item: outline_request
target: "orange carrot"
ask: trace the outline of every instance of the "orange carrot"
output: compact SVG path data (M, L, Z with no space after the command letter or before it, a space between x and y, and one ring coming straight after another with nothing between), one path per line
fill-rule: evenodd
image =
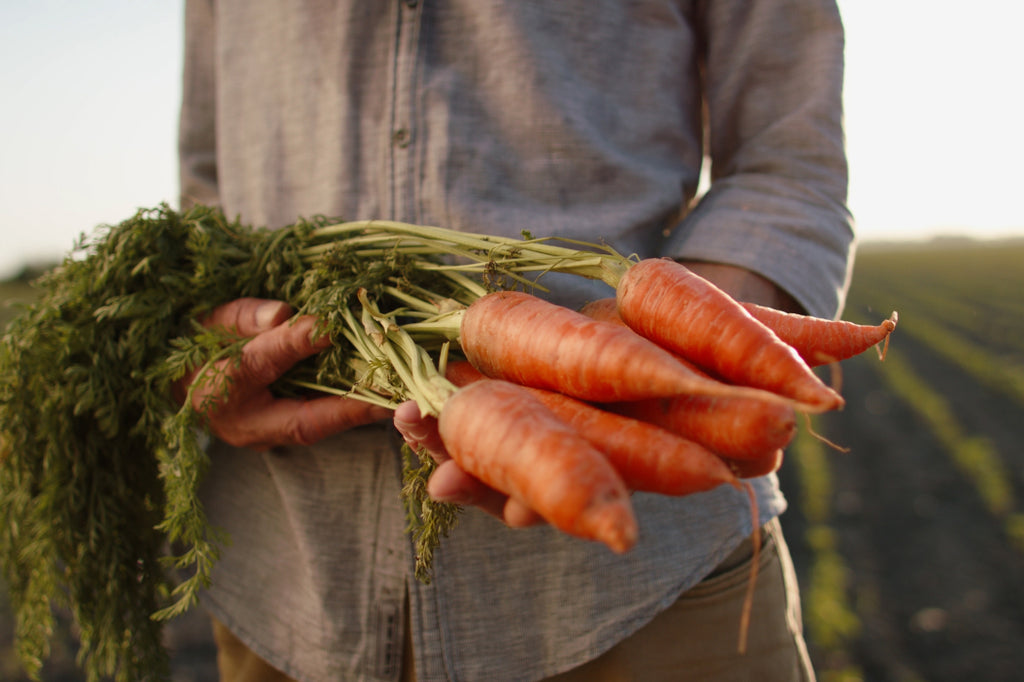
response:
M461 388L487 377L467 361L453 361L448 363L445 369L445 377L456 386Z
M683 495L712 489L723 483L736 483L736 477L719 457L705 448L656 426L609 412L565 395L541 389L528 389L559 418L572 427L596 448L602 451L630 489L670 495ZM467 362L450 363L445 374L456 386L464 386L484 377Z
M577 312L522 292L500 291L481 297L465 310L460 325L460 344L468 360L485 375L527 386L552 390L585 400L605 402L672 396L684 393L715 395L744 395L780 399L765 392L743 386L731 386L702 377L685 367L668 351L620 326L591 319Z
M674 398L619 402L606 405L606 409L630 418L647 422L696 442L723 457L744 460L757 460L776 450L787 446L796 434L797 426L794 409L786 405L745 398L723 398L704 396L679 396Z
M604 452L630 489L677 496L709 490L725 483L734 483L736 479L718 456L700 445L652 424L605 411L591 405L554 392L546 392L540 398L556 415L574 428L597 448Z
M448 363L445 369L445 377L456 386L461 388L480 380L488 378L484 374L477 369L469 361L453 361Z
M796 433L797 425L793 408L787 404L744 397L729 397L698 395L681 395L676 397L614 403L604 406L609 410L635 419L645 421L694 441L726 458L753 460L760 459L787 445ZM606 298L588 303L580 312L596 319L624 325L618 314L615 298ZM690 365L692 370L701 374L700 369Z
M636 541L637 527L627 487L603 454L555 416L524 388L505 381L484 379L460 389L447 399L439 417L439 432L448 452L461 468L490 486L507 494L534 510L556 528L580 538L598 540L620 553L627 551Z
M608 297L591 301L587 303L580 309L580 313L593 319L609 322L625 326L618 312L618 304L616 298L612 297Z
M790 313L750 303L741 303L743 307L755 318L771 329L781 340L794 348L809 365L814 366L845 360L879 344L885 344L879 350L880 357L884 359L889 337L899 320L896 312L877 326L856 324L848 321L827 319Z
M822 382L792 348L780 340L772 331L752 317L743 307L722 290L671 259L652 258L643 260L625 272L617 288L618 311L626 324L648 339L689 359L717 376L736 384L769 390L799 402L804 411L819 412L841 408L844 402L841 396Z

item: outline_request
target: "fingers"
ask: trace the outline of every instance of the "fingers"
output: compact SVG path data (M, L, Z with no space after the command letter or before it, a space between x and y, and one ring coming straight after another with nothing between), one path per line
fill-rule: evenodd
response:
M252 298L241 298L217 307L202 321L204 325L211 328L222 327L242 337L254 337L284 324L292 316L292 309L288 304L282 301ZM198 410L208 396L219 390L224 378L235 380L227 362L222 363L217 370L225 374L212 381L212 385L198 392L193 401ZM175 384L173 388L176 398L182 403L189 387L198 373L194 372ZM252 351L248 350L249 356L251 363Z
M438 431L436 418L421 415L418 405L413 401L408 401L399 405L394 412L394 425L406 442L416 450L426 449L438 463L450 459Z
M431 476L428 482L427 491L431 498L438 501L477 507L499 519L511 527L526 527L545 522L538 514L521 502L485 484L460 468L453 460L449 459L440 463Z
M323 335L314 339L317 323L315 317L305 316L292 319L292 308L284 302L246 297L218 307L202 322L209 327L221 326L251 340L243 346L239 358L221 362L192 393L192 401L196 409L206 412L211 430L219 439L236 446L259 448L291 444L310 444L330 435L391 417L390 410L353 399L331 396L306 400L276 398L268 387L298 363L328 347L331 339ZM188 377L176 386L176 391L183 397L194 377Z
M514 528L528 527L545 523L543 518L531 508L526 505L515 498L509 497L502 511L502 518L507 525Z
M449 456L440 437L435 418L421 415L418 405L413 400L398 405L393 416L394 425L409 445L418 450L426 449L438 464L428 482L427 493L436 501L475 506L500 519L511 527L524 527L542 523L543 519L529 507L517 500L485 484L460 468Z
M307 400L276 398L268 387L298 362L320 351L330 343L329 339L312 340L316 322L315 318L307 316L282 323L255 336L243 349L238 363L223 366L225 377L230 383L230 394L214 403L217 407L210 414L211 428L219 438L237 446L258 447L292 444L311 444L336 433L389 418L391 410L360 401L339 396L326 396ZM219 387L215 384L206 391L216 391ZM201 394L195 398L201 400L207 397Z
M213 414L219 410L225 410L233 403L245 402L251 409L254 394L265 394L264 399L270 400L268 387L298 362L318 352L330 344L329 338L323 337L314 342L312 336L316 321L311 317L302 317L293 322L286 321L266 331L260 332L243 347L237 360L228 360L218 363L216 370L206 375L204 382L193 391L192 400L195 409ZM181 393L195 380L194 376L188 378L181 387Z
M254 336L261 332L266 331L283 323L292 315L292 308L286 303L282 301L251 298L242 298L217 307L202 321L206 327L225 327L244 337Z
M330 346L330 340L325 336L318 338L314 343L313 338L317 320L310 316L304 316L291 321L283 322L266 331L259 333L244 347L237 367L228 367L227 371L238 390L244 390L249 387L261 388L270 385L298 362Z
M477 506L513 527L529 526L542 522L542 518L524 504L484 484L459 468L449 457L438 432L436 419L422 416L415 402L402 403L394 412L359 401L336 396L305 400L275 399L267 388L298 362L329 346L327 338L313 339L316 322L313 317L300 317L291 322L292 309L284 302L245 298L217 307L203 322L207 327L222 326L242 336L254 337L244 348L237 364L223 363L219 379L196 392L193 399L198 408L207 399L218 396L225 380L231 383L228 397L216 399L210 413L210 428L218 438L232 445L259 449L285 444L310 444L330 435L392 417L396 427L408 443L418 449L425 449L440 463L428 483L428 492L437 500Z
M477 507L498 518L503 520L503 510L508 500L508 496L486 485L460 468L454 461L449 459L439 464L428 481L427 492L434 500Z
M219 439L236 446L263 449L280 445L310 445L329 436L386 419L392 415L390 410L360 401L339 396L329 396L306 400L273 398L269 392L260 394L250 401L234 403L211 419L211 428Z

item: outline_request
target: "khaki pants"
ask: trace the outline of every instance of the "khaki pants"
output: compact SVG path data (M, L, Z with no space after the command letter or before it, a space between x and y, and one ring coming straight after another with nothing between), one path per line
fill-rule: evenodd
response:
M738 654L740 618L750 575L752 543L747 540L706 579L679 598L676 603L649 624L601 656L573 670L550 678L546 682L659 682L696 681L735 682L813 682L814 676L803 640L799 596L790 557L777 521L766 524L745 655ZM258 658L217 621L213 622L218 651L218 664L222 682L294 682ZM411 662L411 652L407 647L401 682L417 681Z

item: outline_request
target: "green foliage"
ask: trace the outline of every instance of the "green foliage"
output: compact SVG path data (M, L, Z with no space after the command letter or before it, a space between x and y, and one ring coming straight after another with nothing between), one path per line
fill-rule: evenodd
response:
M174 353L191 320L237 295L268 295L272 287L295 285L276 278L295 251L269 249L263 234L242 230L211 209L198 208L183 216L163 208L143 212L81 244L63 263L40 278L38 299L10 324L0 343L0 421L3 425L0 476L0 544L4 573L16 615L19 653L30 673L37 674L48 653L55 604L69 606L81 635L80 663L91 679L113 674L119 681L164 678L168 664L160 643L160 622L151 617L167 600L173 584L163 566L166 543L181 543L185 551L171 562L193 574L177 589L180 603L191 603L207 578L218 540L195 499L196 488L209 463L198 439L202 423L196 411L177 407L169 387L222 341L208 333L190 353Z
M834 531L824 524L813 526L808 532L808 541L814 552L815 557L810 570L806 611L807 623L817 645L827 652L842 651L860 633L861 625L859 617L851 607L846 593L849 580L849 570L837 549Z
M196 492L210 464L204 449L206 404L193 408L192 394L205 381L226 391L221 368L237 359L246 340L196 323L218 305L243 297L278 299L321 321L318 331L332 339L330 348L301 364L271 388L279 391L322 390L390 406L412 398L435 416L453 388L436 368L457 333L457 311L494 286L529 285L524 273L558 271L615 281L627 260L593 244L583 251L538 240L506 239L384 221L333 224L321 217L272 231L251 229L203 205L180 214L164 206L144 211L81 242L64 262L40 278L37 298L14 319L0 341L0 558L16 618L19 656L30 674L37 675L50 650L55 606L68 606L81 635L80 663L91 681L110 675L118 681L164 679L169 667L160 639L162 621L188 609L208 583L224 537L209 524ZM424 491L430 462L406 456L404 496L417 553L417 576L427 580L433 549L455 523L457 509L432 502ZM183 406L173 399L173 384L195 370L202 370ZM410 333L401 326L406 317L425 326Z
M199 412L173 402L170 385L189 371L239 350L241 341L191 325L214 306L242 296L279 298L317 310L340 307L356 287L388 276L379 262L368 267L339 253L309 270L299 254L315 225L306 222L274 233L249 230L208 208L199 207L183 215L164 208L140 213L85 244L40 281L41 297L11 324L0 345L0 417L3 425L0 482L0 543L4 571L18 623L19 654L30 672L38 673L53 627L52 604L68 604L81 633L81 664L92 680L111 673L121 680L157 679L167 675L166 657L160 645L160 618L176 615L195 602L199 590L206 585L222 539L209 525L195 494L209 464L201 442L203 425ZM186 575L177 585L164 564ZM167 545L182 549L177 556L164 557Z
M406 443L402 450L404 462L403 493L409 529L416 547L415 562L415 576L423 582L430 582L433 550L455 525L460 508L454 504L432 502L426 490L426 482L436 465L429 456L421 456L414 452Z
M1010 344L1020 344L1020 334L1024 333L1022 322L1023 310L1015 314L998 314L994 320L985 320L980 316L977 304L964 300L941 299L931 295L909 293L903 296L901 306L904 312L899 323L900 334L911 336L966 371L980 383L1024 406L1024 347L1013 348ZM859 298L870 300L882 300L883 296L879 291L858 293ZM978 332L984 326L994 331L996 338L990 338ZM997 352L1000 345L1004 348L1002 352Z
M19 653L30 673L38 673L53 627L52 603L68 605L79 628L82 645L79 661L92 680L116 672L117 680L139 680L163 677L168 669L160 643L160 624L151 618L168 592L169 581L161 565L165 540L189 539L200 547L212 541L197 506L173 520L178 532L165 537L154 529L180 500L167 498L160 469L171 467L195 481L207 465L192 429L171 455L164 438L164 426L179 413L168 388L173 377L153 371L186 320L222 301L232 287L220 287L187 265L198 238L209 249L213 224L227 225L209 210L183 216L160 210L140 214L90 244L83 244L64 263L41 278L39 299L11 323L0 344L0 421L3 425L0 476L0 537L4 574L16 615ZM223 261L220 277L237 278L245 258ZM194 414L185 412L177 419L192 428L199 425Z
M1005 523L1006 531L1014 547L1020 552L1024 553L1024 513L1013 513L1008 516Z

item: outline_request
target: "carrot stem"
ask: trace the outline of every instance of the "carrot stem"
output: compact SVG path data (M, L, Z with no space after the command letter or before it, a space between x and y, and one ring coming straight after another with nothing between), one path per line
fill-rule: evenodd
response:
M335 239L345 235L344 243L357 247L361 244L379 244L378 250L365 252L379 254L396 252L446 255L466 259L470 263L458 265L430 266L434 268L453 268L465 271L483 272L498 263L510 273L529 272L557 272L570 273L602 281L614 288L632 263L609 247L568 239L540 238L512 238L463 232L436 227L381 220L365 220L344 222L318 228L311 233L315 239ZM333 248L333 242L306 247L301 253L304 258L312 259ZM582 248L559 246L555 241ZM596 247L602 251L591 251Z
M368 337L376 343L378 349L386 357L408 391L408 396L398 396L412 398L418 403L422 412L436 417L440 414L445 402L457 388L443 377L425 351L394 321L393 316L382 314L370 300L365 290L360 290L357 295L363 310L362 323Z

